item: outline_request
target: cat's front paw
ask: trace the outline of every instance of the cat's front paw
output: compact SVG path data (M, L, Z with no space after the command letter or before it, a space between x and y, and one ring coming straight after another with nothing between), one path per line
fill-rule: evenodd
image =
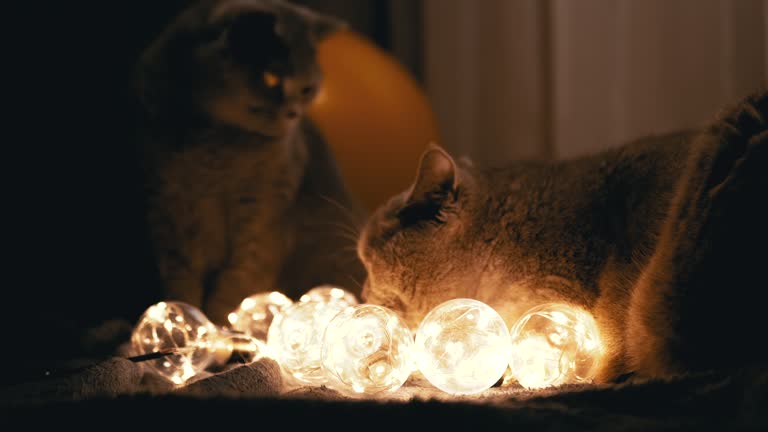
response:
M203 284L194 278L177 277L166 281L165 284L165 299L167 300L184 302L189 304L198 308L202 307L203 303Z

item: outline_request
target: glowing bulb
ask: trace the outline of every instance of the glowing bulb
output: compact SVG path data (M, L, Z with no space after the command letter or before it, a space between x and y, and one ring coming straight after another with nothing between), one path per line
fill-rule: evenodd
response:
M222 366L228 363L250 363L268 355L268 350L266 344L262 341L249 335L243 333L230 331L227 329L219 329L219 336L214 343L214 358L217 365Z
M228 315L228 320L232 329L242 332L266 343L269 327L275 317L284 309L293 303L289 298L279 292L267 292L253 295L244 299L236 310Z
M188 380L206 368L211 363L215 349L214 344L218 337L218 330L198 308L182 302L167 301L158 303L149 307L140 318L133 331L131 340L134 350L140 355L174 350L174 354L144 362L152 371L178 385L182 385Z
M351 306L343 301L313 301L309 300L295 303L283 310L281 314L277 315L269 328L268 339L267 343L271 357L278 361L283 371L288 375L303 383L316 384L323 384L327 379L322 366L321 353L323 335L326 327L335 315Z
M417 365L420 371L429 382L442 391L453 394L471 394L480 392L489 388L501 378L506 370L510 352L508 328L502 317L491 307L479 301L471 299L454 299L441 304L428 313L417 329L415 342Z
M322 343L322 364L332 385L343 392L372 394L384 391L394 391L401 387L413 370L413 335L405 323L393 311L381 306L365 304L348 308L336 315L327 326Z
M345 306L354 306L358 304L356 297L351 293L339 287L328 285L322 285L308 291L300 297L300 302L308 302L312 301L317 302L339 302L345 304Z
M512 350L509 363L511 375L524 387L533 389L563 384L589 382L593 380L603 353L603 346L595 320L589 313L566 304L548 303L534 308L525 313L515 324L510 331Z

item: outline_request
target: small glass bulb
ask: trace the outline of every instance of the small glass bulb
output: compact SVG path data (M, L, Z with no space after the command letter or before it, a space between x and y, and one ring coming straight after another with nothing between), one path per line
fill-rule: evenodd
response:
M144 362L152 371L178 385L182 385L198 373L204 370L212 362L219 329L198 309L187 303L172 301L158 303L149 307L140 318L133 331L131 340L133 348L139 355L168 351L172 351L176 353Z
M394 391L401 387L411 374L413 367L413 335L407 326L394 311L381 306L365 304L348 308L335 316L327 326L323 339L321 356L323 366L333 386L342 392L371 394L386 391Z
M232 329L246 334L266 343L269 327L275 316L294 302L283 294L275 291L276 292L261 293L250 296L244 299L236 310L229 314L228 319Z
M507 367L509 356L509 332L503 319L494 309L482 302L471 299L454 299L440 304L427 314L418 327L415 340L417 364L420 371L429 382L442 391L453 394L471 394L480 392L493 386L503 375Z
M344 304L347 306L352 306L359 305L355 295L339 287L330 285L321 285L308 291L300 297L300 302L308 302L312 301L317 302L339 302Z
M283 310L281 314L276 316L269 329L267 346L271 357L278 361L283 371L288 375L303 383L322 385L327 379L322 366L321 355L322 341L325 329L334 316L350 306L344 301L306 301L295 303Z
M219 329L219 337L214 343L214 358L217 366L223 366L230 363L250 363L267 356L267 347L265 342L246 334L233 331L226 329Z
M566 384L590 382L594 379L604 350L596 323L592 315L583 310L566 304L556 303L548 303L536 307L525 313L514 325L510 331L512 350L509 363L510 373L523 387L533 389Z

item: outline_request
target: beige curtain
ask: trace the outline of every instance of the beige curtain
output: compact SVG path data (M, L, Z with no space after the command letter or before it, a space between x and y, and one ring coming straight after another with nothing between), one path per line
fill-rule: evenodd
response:
M710 119L721 107L741 97L765 82L768 69L768 45L765 38L768 21L768 1L762 0L424 0L424 81L439 120L446 148L485 162L500 163L511 159L573 157L604 149L643 135L696 126Z

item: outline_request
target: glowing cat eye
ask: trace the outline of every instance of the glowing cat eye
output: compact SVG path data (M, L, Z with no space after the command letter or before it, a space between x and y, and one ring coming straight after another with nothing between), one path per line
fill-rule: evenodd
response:
M263 74L263 78L264 82L267 87L271 88L275 87L279 85L281 81L280 77L277 75L266 70Z
M514 325L510 331L512 347L509 364L511 377L527 388L534 389L564 384L589 382L593 380L597 371L604 349L595 320L587 311L565 304L557 303L549 303L535 307L524 314Z

